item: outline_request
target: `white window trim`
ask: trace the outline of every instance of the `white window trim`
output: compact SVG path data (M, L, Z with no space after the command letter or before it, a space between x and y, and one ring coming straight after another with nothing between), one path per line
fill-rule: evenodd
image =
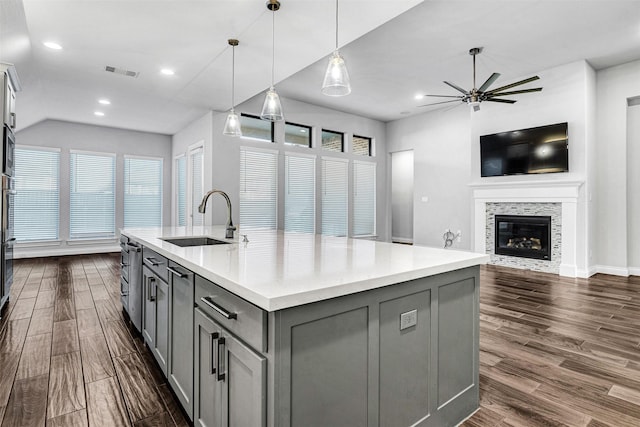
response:
M192 153L201 148L202 150L202 172L201 181L202 187L204 190L204 175L205 157L206 153L204 140L202 140L187 147L186 156L187 163L186 167L187 179L187 196L186 200L187 206L187 210L186 214L187 218L186 225L189 227L193 227L193 186L191 159ZM203 226L205 221L203 217Z
M185 158L185 173L187 173L187 157L186 153L181 153L173 157L172 168L172 179L171 183L172 191L172 201L173 205L172 214L173 218L172 225L178 226L179 211L178 210L178 174L177 161L181 158ZM185 180L185 186L189 185L188 184L188 173ZM188 198L188 194L185 194L185 205ZM188 216L186 211L185 214L185 218L188 222ZM187 207L189 206L184 206L187 211ZM185 189L186 192L189 189Z
M82 150L69 150L69 154L78 154L93 155L102 156L117 157L117 153L109 152L90 151Z
M45 151L50 152L56 152L61 153L61 149L60 148L52 147L44 147L31 145L17 144L16 144L15 148L17 149L30 150Z

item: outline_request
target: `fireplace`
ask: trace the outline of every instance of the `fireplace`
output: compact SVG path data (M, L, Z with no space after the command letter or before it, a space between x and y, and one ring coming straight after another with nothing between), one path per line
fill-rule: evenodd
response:
M495 254L537 259L546 260L551 260L551 216L499 215L495 215Z

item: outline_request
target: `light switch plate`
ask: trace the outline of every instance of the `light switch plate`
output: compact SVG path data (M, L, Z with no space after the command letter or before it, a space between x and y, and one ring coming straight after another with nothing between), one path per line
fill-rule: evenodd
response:
M403 330L416 325L417 323L417 310L415 309L401 314L400 317L400 330Z

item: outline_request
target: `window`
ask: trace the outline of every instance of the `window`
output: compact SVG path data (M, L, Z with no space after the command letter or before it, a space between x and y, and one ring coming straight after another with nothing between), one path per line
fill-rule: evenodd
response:
M178 226L187 226L187 214L186 210L187 206L187 183L186 160L186 156L182 155L175 159L176 168L175 173L176 182L175 186L176 190L176 220Z
M315 233L315 156L300 156L285 154L285 200L284 225L285 231L291 231L311 233Z
M162 195L163 161L160 159L125 157L124 162L124 228L149 227L162 227L162 208L163 204Z
M376 163L353 161L353 168L353 236L360 236L375 235L376 186Z
M21 147L15 149L15 188L17 193L14 197L14 207L13 211L14 225L14 236L18 242L50 240L55 240L59 238L59 177L60 151L54 150Z
M262 120L261 118L247 114L242 113L240 118L241 124L242 137L245 138L255 139L270 142L274 142L274 126L273 122L266 120Z
M322 129L322 149L330 151L340 152L344 152L344 135L343 133Z
M190 166L191 201L191 207L190 212L192 225L199 226L204 224L204 216L198 212L198 207L204 195L204 179L203 175L204 165L204 149L201 145L189 150Z
M240 152L240 229L259 228L277 229L277 171L278 155L276 151L267 151L249 150L242 148Z
M298 146L305 147L311 147L311 140L312 128L308 126L291 123L285 123L285 144Z
M322 165L322 234L338 236L347 236L348 211L348 162L346 159L330 158L322 158Z
M352 150L353 154L365 156L371 156L372 139L367 137L358 136L354 135L352 139Z
M115 155L109 154L78 152L71 152L70 157L70 239L93 238L106 238L115 236Z

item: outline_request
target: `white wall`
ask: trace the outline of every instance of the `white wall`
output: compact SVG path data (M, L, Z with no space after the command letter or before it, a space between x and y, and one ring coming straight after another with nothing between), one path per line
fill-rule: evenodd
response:
M628 138L627 113L627 99L640 95L640 60L599 71L597 75L597 108L596 185L598 198L596 208L597 232L594 247L595 261L600 272L624 275L628 274L628 260L627 239L630 238L627 225L629 221L638 221L637 218L628 218L627 213L628 200L627 145Z
M414 155L413 150L407 150L405 151L395 152L391 153L391 164L390 168L391 180L391 198L390 202L391 206L391 240L395 242L406 243L413 243L414 177Z
M387 208L386 165L386 141L385 124L378 121L317 106L285 98L281 98L286 121L311 126L315 145L320 141L322 128L345 132L345 142L354 134L374 138L374 153L378 164L377 171L378 184L377 189L377 232L379 240L388 240ZM205 176L205 189L217 188L227 192L232 202L234 224L239 225L239 189L240 177L239 173L240 151L242 146L280 150L279 175L279 187L283 189L284 179L284 151L314 154L320 159L322 152L318 145L312 149L284 145L284 123L276 123L276 144L267 143L244 138L235 138L226 136L221 133L228 113L224 112L212 114L212 142L210 151L205 150L205 171L212 171L210 177ZM226 224L226 205L223 198L214 195L207 204L206 224ZM205 127L195 124L174 136L174 155L183 151L186 145L185 139L191 141L198 139L192 136L185 138L185 134L194 135L204 135ZM261 94L236 107L236 113L260 114L264 95ZM342 157L362 160L361 156L344 153ZM284 200L280 196L278 210L283 213ZM283 228L282 214L279 214L279 228ZM322 196L317 192L318 199ZM176 138L180 134L180 141ZM196 127L199 131L193 132Z
M628 220L628 264L631 274L640 275L640 166L640 125L640 104L628 106L628 118L627 122L628 130L628 154L627 158L628 184L627 194L628 202L627 216Z
M462 231L461 242L454 243L454 248L470 249L471 223L470 213L471 195L468 185L471 179L470 130L470 114L468 108L462 106L447 110L439 110L387 123L388 152L395 152L412 149L414 153L414 213L413 218L414 244L438 247L443 247L444 242L442 237L446 229ZM421 201L426 197L427 202Z
M133 155L163 158L164 179L163 184L163 224L171 223L170 212L171 183L170 179L172 166L171 157L171 136L164 135L52 120L46 120L16 133L16 144L44 147L61 148L60 167L60 205L59 244L52 246L36 246L32 244L17 244L15 252L16 257L48 256L111 251L120 251L116 240L94 241L83 244L69 244L70 194L70 169L69 150L79 150L112 153L116 153L116 230L122 229L124 221L124 155Z

